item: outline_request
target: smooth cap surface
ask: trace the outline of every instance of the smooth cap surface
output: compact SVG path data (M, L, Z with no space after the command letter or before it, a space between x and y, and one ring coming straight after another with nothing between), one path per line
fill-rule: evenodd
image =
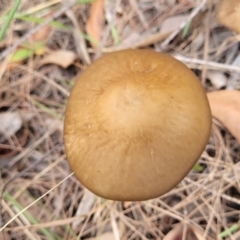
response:
M124 50L103 56L88 67L80 76L72 89L67 105L64 130L65 147L69 163L77 178L92 192L104 198L115 200L137 201L155 198L167 192L182 180L199 158L208 140L211 127L211 117L209 105L205 92L196 76L182 63L170 56L149 50Z

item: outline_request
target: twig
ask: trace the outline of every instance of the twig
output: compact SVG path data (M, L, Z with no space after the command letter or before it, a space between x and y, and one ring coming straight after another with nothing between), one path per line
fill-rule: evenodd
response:
M232 65L228 65L220 63L209 61L202 60L193 58L189 58L179 55L173 55L175 58L183 62L189 66L189 67L194 68L198 68L198 65L204 66L209 68L207 69L216 69L224 71L230 71L239 72L240 74L240 67Z
M185 26L185 25L189 23L188 22L192 20L204 6L206 4L206 0L202 0L202 1L192 12L189 16L184 22L180 24L179 28L177 29L173 32L172 33L169 37L162 42L160 46L159 51L164 51L167 46L174 38Z
M210 12L208 12L206 17L205 28L204 44L203 55L203 60L208 61L209 55L209 47L210 31L210 16L211 18ZM207 69L204 67L203 67L201 79L202 85L205 85L207 73Z
M54 19L60 16L67 10L73 6L78 1L76 0L73 1L65 5L56 12L53 15L48 18L42 23L38 25L34 28L28 32L24 35L17 41L11 46L5 50L0 54L0 61L1 61L9 54L13 51L26 40L31 36L41 29L42 28L48 24Z

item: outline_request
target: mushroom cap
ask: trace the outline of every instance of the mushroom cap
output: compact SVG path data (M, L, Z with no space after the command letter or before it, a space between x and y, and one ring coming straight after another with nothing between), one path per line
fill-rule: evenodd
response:
M105 55L94 62L80 75L73 87L67 104L64 127L64 135L66 154L71 168L82 184L95 194L104 198L123 201L140 201L158 197L169 191L180 182L191 169L199 158L206 145L209 138L211 127L211 115L208 101L204 90L196 76L184 64L170 56L150 50L124 50Z

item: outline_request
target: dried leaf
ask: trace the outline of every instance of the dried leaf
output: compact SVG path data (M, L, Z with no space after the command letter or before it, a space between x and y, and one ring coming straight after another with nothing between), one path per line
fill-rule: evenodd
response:
M8 112L4 113L1 113L0 116L0 142L4 141L5 139L9 138L15 134L21 127L23 123L21 116L18 112Z
M162 239L165 240L178 240L183 239L184 229L186 232L185 232L186 234L185 239L188 240L203 240L203 236L204 234L198 229L194 227L189 226L185 226L187 228L185 230L184 227L184 225L180 224L178 224ZM206 237L205 240L207 240Z
M106 232L108 233L103 233L103 234L97 237L92 238L88 238L85 240L115 240L114 234L111 232Z
M85 187L84 191L84 195L79 206L78 207L76 215L79 216L83 215L89 212L91 208L94 201L94 194L87 189ZM79 220L75 221L72 225L73 229L76 230L82 222L83 220L83 218L79 217Z
M66 68L72 64L73 64L76 58L76 54L72 51L64 50L58 50L53 52L52 52L44 57L42 61L40 62L40 66L46 64L55 64L60 66L64 68Z
M58 119L51 118L47 118L46 120L45 118L45 123L49 130L50 129L51 129L55 131L55 130L61 133L62 135L63 131L63 121L62 121Z
M28 42L30 43L43 42L47 41L48 37L49 38L51 30L52 30L52 28L48 23L47 25L43 27L31 36L30 37ZM52 15L53 15L53 12L48 13L50 14L45 15L43 19L46 19Z
M219 89L225 86L226 86L227 82L227 78L224 74L224 73L217 71L213 70L209 70L207 73L207 77L216 88Z
M31 42L35 43L36 42L43 42L47 40L50 34L51 30L51 29L50 25L47 25L41 28L41 29L31 36L30 41Z
M131 206L132 202L128 201L127 201L123 202L124 209L125 208L127 208Z
M204 238L204 232L202 231L196 227L195 226L191 226L191 229L194 234L197 238L199 240L207 240L205 236Z
M182 239L183 231L183 225L179 224L175 226L163 239L164 240L173 240Z
M87 19L86 27L86 31L89 36L95 41L98 43L100 42L102 32L104 17L104 0L96 0L91 4L90 15L88 21ZM97 44L92 42L91 43L92 47L96 48L97 46Z
M213 117L214 117L220 121L229 131L236 139L240 144L240 91L233 90L231 91L219 91L208 93L208 97Z
M176 15L178 16L170 17L168 18L163 21L161 27L161 31L162 35L164 33L168 33L173 31L177 29L181 23L186 21L188 18L188 16L186 15Z
M220 24L238 33L240 33L240 23L239 25L240 19L240 0L222 0L219 6L217 14L217 19Z

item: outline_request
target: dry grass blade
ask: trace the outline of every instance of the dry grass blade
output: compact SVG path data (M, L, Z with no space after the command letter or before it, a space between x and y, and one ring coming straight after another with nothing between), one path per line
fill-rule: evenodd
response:
M74 11L69 10L65 12L69 18L72 22L75 28L74 31L73 35L75 43L77 53L80 59L83 58L84 61L88 64L92 63L91 62L89 54L87 50L87 48L85 40L83 37L83 33L77 20L73 12Z

